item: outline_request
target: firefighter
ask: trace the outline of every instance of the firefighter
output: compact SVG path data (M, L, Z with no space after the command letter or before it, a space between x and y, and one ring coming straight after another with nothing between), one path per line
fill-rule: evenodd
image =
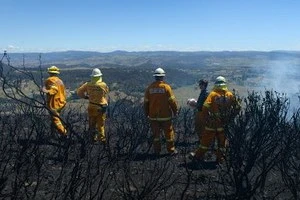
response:
M102 81L102 74L100 69L96 68L92 70L91 79L90 81L83 84L77 90L77 95L81 98L88 99L89 101L88 107L89 125L89 130L92 137L95 142L99 141L104 144L106 144L105 124L107 107L108 107L108 97L109 89L105 82Z
M195 131L198 135L200 139L200 135L204 127L200 122L200 116L202 109L203 104L206 99L208 95L209 94L207 90L208 82L207 80L201 79L198 82L200 90L201 91L197 100L197 101L194 99L188 99L187 104L192 107L196 111L195 116Z
M65 136L67 135L67 131L61 120L60 115L61 110L65 107L66 103L66 92L65 87L63 81L57 75L61 73L60 72L59 68L55 66L51 66L47 71L49 75L49 76L45 81L44 85L42 88L42 92L46 93L46 102L47 106L51 113L52 118L52 122L60 134Z
M155 81L149 85L145 92L144 101L144 111L150 122L151 129L153 134L153 142L154 154L159 155L161 151L161 141L160 137L161 137L160 131L163 130L166 140L166 144L169 155L175 155L178 153L175 147L175 134L172 123L172 117L176 116L178 112L178 105L176 99L170 86L164 80L165 75L165 71L161 68L157 68L154 72L153 77L154 75Z
M191 160L203 161L204 156L212 142L216 139L217 141L216 158L217 163L222 163L224 159L224 155L225 147L226 140L224 132L224 126L229 119L235 117L240 107L235 97L232 92L228 90L226 80L223 76L217 76L213 90L209 94L204 103L202 109L202 111L199 117L200 119L200 123L204 124L204 128L202 133L200 137L200 145L195 152L191 152L188 156Z

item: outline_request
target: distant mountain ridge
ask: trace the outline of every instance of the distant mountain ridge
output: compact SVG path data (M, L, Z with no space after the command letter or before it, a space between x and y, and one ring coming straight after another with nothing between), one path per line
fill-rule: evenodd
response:
M259 51L199 51L191 52L169 51L144 51L130 52L118 50L112 52L104 53L92 51L66 51L60 52L38 53L12 53L6 52L9 56L11 65L17 67L23 66L30 67L34 67L39 66L41 60L42 65L53 65L51 64L61 65L65 67L80 66L80 65L93 67L91 66L121 66L132 67L150 65L159 65L173 67L196 67L202 65L210 66L224 64L222 65L231 64L235 64L239 65L244 64L249 64L253 62L285 59L294 59L300 63L300 51L271 51L267 52Z

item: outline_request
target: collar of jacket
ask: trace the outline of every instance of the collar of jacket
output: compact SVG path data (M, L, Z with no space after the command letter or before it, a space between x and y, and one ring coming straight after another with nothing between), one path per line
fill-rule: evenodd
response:
M216 91L220 90L219 91L221 90L222 91L227 91L228 89L226 85L222 85L224 86L214 86L213 90Z
M102 77L92 77L91 80L92 83L101 82L102 82Z

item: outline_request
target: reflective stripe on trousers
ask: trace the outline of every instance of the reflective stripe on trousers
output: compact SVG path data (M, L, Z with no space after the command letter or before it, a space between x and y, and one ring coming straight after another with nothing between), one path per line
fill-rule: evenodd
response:
M224 128L211 128L206 126L205 129L205 130L210 131L215 131L219 132L224 131Z

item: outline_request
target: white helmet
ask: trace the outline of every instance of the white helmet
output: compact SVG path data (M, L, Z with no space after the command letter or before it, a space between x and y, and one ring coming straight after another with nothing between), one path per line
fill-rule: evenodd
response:
M94 77L98 77L102 76L102 75L101 71L97 68L95 68L94 70L93 68L92 74L89 76Z
M161 68L157 68L154 72L153 76L162 77L166 76L165 75L165 71Z
M225 86L226 84L226 80L223 76L219 76L216 78L215 85L218 86Z

